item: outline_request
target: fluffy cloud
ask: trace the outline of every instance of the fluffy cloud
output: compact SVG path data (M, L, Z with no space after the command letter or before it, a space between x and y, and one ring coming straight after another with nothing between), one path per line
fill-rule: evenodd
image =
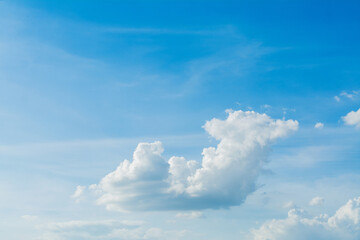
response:
M107 220L102 220L100 221L79 221L57 222L44 225L38 227L43 233L40 239L45 240L89 240L87 239L96 240L152 240L167 239L176 240L184 237L187 233L187 231L168 231L158 228L149 228L143 227L144 223L140 221L129 221Z
M219 141L218 146L205 148L202 153L203 157L201 162L191 160L189 161L182 157L173 156L167 162L162 155L164 150L160 142L148 143L139 143L133 155L133 161L125 160L115 170L104 177L99 184L93 185L90 188L100 195L97 202L104 205L110 210L138 210L191 209L222 208L241 204L247 196L256 189L256 182L263 169L263 165L267 162L267 158L271 144L278 138L286 137L290 133L296 131L298 127L298 122L291 120L274 120L265 114L261 114L251 111L228 111L228 117L224 120L214 118L204 124L204 129L214 138Z
M324 124L320 122L319 122L315 124L314 127L314 128L318 129L322 129L324 126Z
M360 239L360 197L348 201L345 205L339 208L334 215L330 217L326 214L314 217L309 217L306 212L300 209L293 209L288 212L288 217L285 219L276 220L276 219L269 221L264 224L258 229L252 230L253 240L286 240L290 239L295 240L306 240L310 239L323 240L356 240Z
M355 127L360 128L360 107L356 112L354 111L349 112L346 116L342 117L342 119L345 123L346 125L357 126Z

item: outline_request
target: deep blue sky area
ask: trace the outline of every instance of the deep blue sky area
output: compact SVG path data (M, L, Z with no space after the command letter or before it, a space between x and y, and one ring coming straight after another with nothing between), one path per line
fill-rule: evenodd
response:
M334 115L343 114L353 106L348 101L346 111L339 110L344 104L328 104L329 99L343 91L351 91L359 87L359 30L359 3L348 1L216 1L101 1L14 1L6 5L8 17L21 23L8 28L9 32L3 32L8 39L18 38L28 46L32 45L38 56L32 56L37 64L27 65L28 72L25 77L19 77L15 80L32 88L34 92L41 91L43 98L60 104L76 113L77 117L45 110L34 100L33 104L29 101L29 114L17 108L25 117L37 122L44 118L40 111L48 111L49 121L33 128L38 128L40 138L56 140L60 137L56 129L62 129L63 139L72 138L134 136L199 132L204 121L228 108L249 107L260 111L263 104L274 106L273 113L280 117L286 109L297 109L298 114L290 113L310 125L322 118L333 123ZM32 53L20 63L13 57L9 64L15 69L26 62ZM51 54L44 48L53 48L69 55L60 57ZM71 61L82 61L79 66L71 68ZM42 128L49 122L56 127ZM171 119L186 116L181 122ZM68 60L73 56L83 59ZM89 119L84 125L83 118ZM193 119L188 122L190 114ZM41 69L42 64L48 65Z

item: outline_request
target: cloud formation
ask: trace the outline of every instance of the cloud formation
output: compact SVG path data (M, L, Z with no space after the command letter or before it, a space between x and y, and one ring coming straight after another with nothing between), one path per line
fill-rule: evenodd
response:
M346 116L342 117L342 119L345 123L347 125L354 126L358 128L360 128L360 107L356 112L354 111L349 112Z
M169 231L158 228L151 228L145 227L143 222L139 221L129 221L107 220L102 220L98 221L73 221L49 223L38 227L43 233L39 239L44 240L89 240L87 239L96 240L141 240L145 239L150 240L169 239L176 240L184 237L187 233L187 231Z
M334 96L334 99L338 102L342 101L341 100L341 98L346 98L352 100L356 100L356 98L360 93L359 89L358 91L352 90L354 91L349 92L343 91L337 96Z
M162 155L164 150L161 142L145 143L139 143L133 155L133 161L125 160L115 170L104 177L98 184L89 187L101 196L97 200L98 204L105 205L107 209L124 211L139 210L165 210L169 209L186 210L191 210L211 208L224 208L241 204L249 194L256 190L256 180L261 173L269 152L270 146L276 139L284 137L298 129L298 122L293 120L274 120L265 114L261 114L251 111L235 111L229 110L227 119L223 120L215 118L205 123L204 128L213 138L219 141L218 146L205 148L202 153L203 157L201 162L186 159L182 157L173 156L167 162Z
M176 214L176 217L179 218L192 219L203 218L204 216L204 214L202 212L198 211L192 211L190 212L181 212Z
M304 210L298 209L293 209L288 212L288 217L285 219L274 219L265 223L258 229L252 229L253 240L306 240L310 239L323 240L355 240L360 239L360 197L348 201L347 203L338 209L334 215L330 217L326 214L324 214L314 217L310 217Z

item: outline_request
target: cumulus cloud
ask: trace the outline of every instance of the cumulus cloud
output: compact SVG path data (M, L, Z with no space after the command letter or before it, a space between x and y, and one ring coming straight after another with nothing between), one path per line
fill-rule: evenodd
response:
M324 126L324 124L320 122L319 122L315 124L314 127L314 128L318 129L322 129Z
M346 116L342 117L342 119L345 123L346 125L355 126L358 128L360 128L360 107L356 112L354 111L349 112Z
M145 239L150 240L168 239L175 240L182 238L187 234L187 231L168 231L158 228L147 228L142 221L133 221L103 220L98 221L73 221L49 223L38 227L43 233L40 239L45 240L89 240L87 239L96 240L141 240Z
M306 240L310 239L323 240L356 240L360 239L360 197L348 201L344 206L339 208L333 216L328 216L326 213L315 217L310 217L304 210L298 209L293 209L288 212L288 217L284 219L274 219L265 223L258 229L253 229L251 232L253 240Z
M218 146L205 148L202 153L203 157L201 161L187 160L183 157L174 156L166 161L162 154L164 150L161 142L145 143L139 143L133 155L132 161L126 160L120 163L116 170L105 176L99 183L90 187L99 195L97 203L105 205L107 209L124 211L133 210L155 210L176 209L191 210L211 208L223 208L241 204L249 194L256 190L256 181L266 163L270 147L276 139L284 137L297 130L299 122L292 120L275 120L264 114L260 114L253 111L236 111L228 110L228 117L224 120L214 118L204 124L204 129L214 138L219 141Z
M319 206L323 204L324 203L324 199L320 197L314 197L309 203L310 206Z

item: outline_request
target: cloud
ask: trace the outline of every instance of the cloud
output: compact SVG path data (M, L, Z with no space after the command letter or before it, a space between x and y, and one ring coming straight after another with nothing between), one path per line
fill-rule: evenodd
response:
M320 122L319 122L315 124L314 127L314 128L318 129L322 129L324 126L324 124Z
M274 120L265 114L261 114L251 111L235 111L229 110L227 119L223 120L215 118L205 123L204 128L213 138L219 141L218 146L205 148L202 153L203 157L201 162L186 159L182 157L173 156L167 162L162 155L164 150L161 142L145 143L139 143L133 155L132 161L126 160L120 163L116 170L105 176L99 183L90 187L99 196L97 203L105 206L109 210L129 211L134 210L165 210L169 209L188 210L225 208L241 204L247 196L256 190L256 182L263 169L264 164L266 164L270 146L276 139L284 137L298 129L298 122L293 120Z
M122 227L139 226L143 224L145 224L141 221L131 221L105 220L101 220L97 221L73 221L61 222L57 222L46 224L43 228L48 230L55 231L67 231L71 230L76 231L82 231L81 229L85 228L89 229L93 227L95 228L104 227L112 227L110 228L118 227Z
M345 123L346 125L355 126L358 128L360 128L360 108L355 112L353 111L349 112L346 116L342 117L342 119Z
M296 207L295 203L293 201L289 201L283 204L283 208L290 209L291 207L291 209Z
M193 219L202 218L204 217L203 213L199 211L193 211L189 212L181 212L176 214L176 217L179 218Z
M358 91L352 90L354 91L349 92L343 91L338 95L340 96L334 96L334 99L338 102L342 101L341 100L341 98L346 98L352 100L356 100L356 98L360 93L359 89Z
M74 200L75 199L76 202L80 202L81 201L81 197L82 197L86 188L86 186L77 186L75 191L73 195L71 196Z
M319 206L323 204L324 203L324 199L320 197L314 197L309 203L310 206Z
M348 201L347 203L338 209L334 215L330 217L326 214L324 214L314 217L310 217L304 210L298 209L293 209L288 212L288 217L284 219L274 219L265 223L258 229L251 230L252 238L254 240L286 240L290 239L295 240L306 240L310 239L323 240L356 240L360 238L360 197Z
M223 27L219 29L207 30L199 29L201 30L189 30L177 29L155 28L138 28L116 27L104 27L103 30L105 32L120 34L140 34L145 35L143 34L156 35L209 35L211 36L216 35L235 34L237 30L233 28L235 27L229 26L223 26Z
M187 234L187 231L182 230L178 231L170 231L157 228L148 228L144 226L145 223L141 221L134 221L104 220L98 221L78 221L56 222L38 226L38 228L42 233L40 239L45 240L86 240L90 239L95 240L140 240L145 239L149 240L168 239L176 240L181 238Z

